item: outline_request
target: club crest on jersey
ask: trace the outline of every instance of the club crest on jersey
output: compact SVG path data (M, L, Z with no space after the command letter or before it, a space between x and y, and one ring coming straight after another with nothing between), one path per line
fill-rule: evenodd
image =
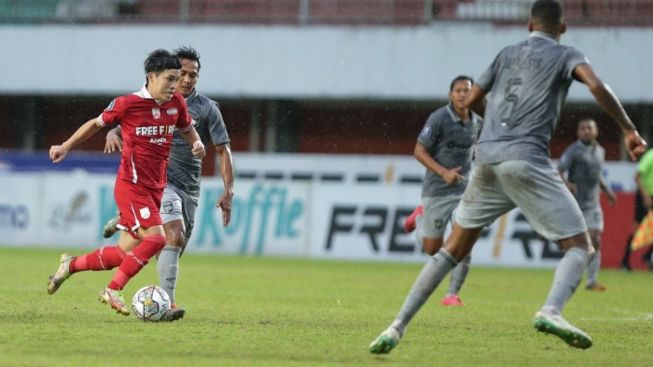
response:
M156 119L160 119L161 115L160 109L158 108L152 108L152 114L155 120Z
M141 218L144 219L148 219L150 217L150 213L149 208L145 207L139 210Z
M170 108L166 110L166 113L169 115L176 115L178 111L177 108Z

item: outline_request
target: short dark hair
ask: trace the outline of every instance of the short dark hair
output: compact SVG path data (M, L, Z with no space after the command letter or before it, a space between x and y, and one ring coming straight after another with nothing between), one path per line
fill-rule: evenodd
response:
M168 51L164 49L158 49L151 52L148 56L144 62L144 68L146 74L151 72L158 73L162 72L168 69L181 69L181 63L178 57L172 54Z
M178 47L178 48L174 50L174 53L178 58L183 59L187 59L192 61L196 61L198 65L198 70L201 70L200 55L197 51L197 50L192 47L188 46L183 46L183 45Z
M561 5L559 1L553 0L538 0L532 5L531 16L531 20L539 22L545 26L549 27L556 26L561 24L563 20L563 10Z
M459 75L453 79L450 85L450 92L454 90L453 89L456 83L460 81L469 81L472 85L474 84L474 80L470 77L465 75Z

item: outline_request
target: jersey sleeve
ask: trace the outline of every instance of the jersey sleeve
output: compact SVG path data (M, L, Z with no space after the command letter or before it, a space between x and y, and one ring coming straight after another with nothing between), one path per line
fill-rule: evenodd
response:
M101 126L105 126L114 125L120 122L124 116L128 104L126 98L122 97L117 97L111 102L99 116L98 119Z
M209 133L213 144L218 145L226 144L230 142L230 139L223 118L216 102L211 101L208 114L207 115L207 120Z
M436 115L436 113L432 113L427 120L418 137L418 142L424 146L429 149L435 146L440 138L440 122Z
M490 91L495 81L495 77L496 77L499 66L499 62L501 53L496 56L496 57L489 67L486 69L476 81L476 83L480 88L486 92Z
M188 107L184 99L181 95L176 93L175 94L178 99L179 111L179 117L176 123L176 127L181 133L185 133L189 131L192 127L192 118L189 113Z
M573 72L578 65L585 64L590 64L589 59L582 53L573 47L569 47L566 54L565 62L563 66L563 75L567 80L571 80L573 77Z
M573 163L574 156L575 150L575 145L570 145L572 146L567 147L563 153L559 161L558 166L558 170L563 172L567 172L571 167Z

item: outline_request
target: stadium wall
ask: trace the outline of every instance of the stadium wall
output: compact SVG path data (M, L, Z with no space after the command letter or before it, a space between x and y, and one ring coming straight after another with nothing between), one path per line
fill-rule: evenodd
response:
M400 228L403 220L419 202L423 171L413 158L401 156L348 156L314 155L310 156L237 154L238 174L231 225L225 229L221 225L221 213L213 207L222 190L222 182L216 178L204 178L195 226L188 251L270 256L296 256L316 258L399 261L423 261L424 257L415 242L414 234L404 234ZM115 243L115 238L106 240L101 237L103 223L114 215L116 208L113 199L114 174L92 173L85 170L25 172L15 171L5 164L5 170L0 177L0 228L3 234L2 244L11 246L86 247ZM484 231L473 253L474 263L485 265L531 267L553 267L561 255L554 244L542 239L535 233L519 210L513 210ZM619 194L619 204L613 208L604 204L606 228L603 240L603 266L618 267L623 247L632 227L633 209L634 165L629 163L607 163L605 173L606 180Z
M0 93L7 95L115 95L135 90L143 83L142 63L147 53L154 48L172 48L183 44L195 46L203 55L202 91L209 95L227 98L350 99L445 100L450 80L456 75L467 74L478 77L502 47L525 38L527 34L526 26L495 26L488 23L439 22L426 26L405 27L321 26L116 25L5 25L0 28L0 43L13 57L0 58L0 68L12 71L3 78ZM653 84L653 74L645 72L653 55L653 48L647 46L653 38L653 28L604 27L600 28L573 28L563 38L563 43L577 47L587 54L597 70L626 103L652 102L653 97L646 87ZM576 86L570 92L570 101L588 101L591 95L583 88Z

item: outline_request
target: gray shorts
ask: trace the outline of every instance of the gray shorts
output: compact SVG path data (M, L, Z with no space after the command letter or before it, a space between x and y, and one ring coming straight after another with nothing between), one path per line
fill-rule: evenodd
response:
M588 231L581 211L574 197L566 187L555 168L550 164L535 164L530 162L513 160L494 164L481 165L473 168L468 186L458 207L455 220L462 228L479 228L489 225L498 217L514 208L519 207L535 231L547 239L554 241L570 237Z
M462 195L458 194L454 195L437 197L423 197L422 200L424 211L421 219L418 237L435 238L443 238L447 224L451 221L454 210L457 206L460 200Z
M586 209L582 211L585 221L589 230L597 230L602 233L604 226L603 213L601 207L596 208Z
M194 225L194 217L198 204L198 198L189 195L183 191L171 185L166 185L163 193L160 212L163 224L176 220L183 220L185 231L186 241L190 238Z

